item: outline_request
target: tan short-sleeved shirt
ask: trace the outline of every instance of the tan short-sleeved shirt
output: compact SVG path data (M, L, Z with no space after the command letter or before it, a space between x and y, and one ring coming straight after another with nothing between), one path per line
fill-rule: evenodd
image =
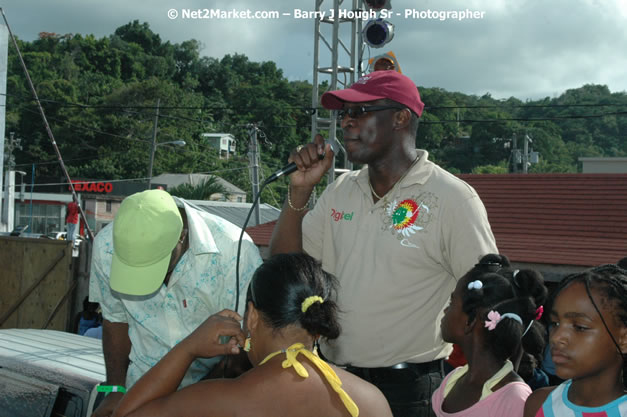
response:
M403 362L427 362L448 356L452 348L441 339L440 324L444 309L457 282L484 254L498 253L484 206L474 188L428 160L428 152L419 150L420 158L407 175L381 200L374 205L368 182L368 168L342 175L324 191L313 210L303 219L303 247L306 252L321 261L324 269L337 277L340 284L338 295L342 332L339 339L322 344L322 351L332 362L363 367L381 367Z

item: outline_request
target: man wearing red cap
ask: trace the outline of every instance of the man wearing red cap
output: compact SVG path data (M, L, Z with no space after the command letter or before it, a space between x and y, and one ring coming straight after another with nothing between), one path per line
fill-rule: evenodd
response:
M361 78L348 89L324 93L322 106L337 111L342 126L344 147L349 159L364 168L343 175L327 187L311 211L305 209L313 189L332 164L333 152L320 135L311 143L291 153L290 159L299 169L291 175L287 198L270 244L272 253L303 251L320 260L325 270L339 278L338 302L342 313L342 335L333 342L322 343L321 351L328 359L376 385L386 395L395 416L432 416L431 395L443 377L442 361L453 349L441 339L440 321L456 282L485 254L498 252L484 206L473 188L428 160L428 151L415 149L418 121L424 107L415 84L407 77L394 71L377 71Z

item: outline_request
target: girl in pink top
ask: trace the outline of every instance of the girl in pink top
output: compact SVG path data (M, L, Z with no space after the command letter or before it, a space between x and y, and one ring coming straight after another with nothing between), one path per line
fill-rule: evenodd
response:
M541 314L547 292L540 274L532 270L511 270L507 257L500 255L487 255L464 276L458 282L441 323L442 338L446 341L460 345L468 361L466 366L457 368L448 375L433 395L432 402L435 414L439 417L453 416L458 417L522 417L525 401L532 391L515 372L509 358L520 349L521 341Z
M528 399L525 408L525 417L558 417L563 416L594 417L627 417L627 407L625 357L627 350L627 271L615 265L603 265L584 272L571 275L563 279L558 287L550 314L550 339L551 353L557 375L566 381L557 387L548 387L535 391Z

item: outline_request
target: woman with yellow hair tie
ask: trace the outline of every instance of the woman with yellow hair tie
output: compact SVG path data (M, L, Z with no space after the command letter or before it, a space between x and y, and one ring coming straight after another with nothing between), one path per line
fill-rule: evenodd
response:
M212 316L189 336L178 344L154 367L139 380L123 398L113 416L118 417L235 416L276 417L284 416L315 417L393 417L388 404L382 393L373 385L341 369L327 363L317 355L315 347L318 338L334 339L339 336L338 309L334 300L336 281L333 276L323 271L319 263L306 254L281 254L269 259L257 269L248 289L244 328L240 328L241 317L233 311L225 310ZM198 357L210 357L239 354L241 349L245 350L253 368L235 379L205 380L177 391L178 386L191 362ZM231 337L227 343L220 344L221 335Z

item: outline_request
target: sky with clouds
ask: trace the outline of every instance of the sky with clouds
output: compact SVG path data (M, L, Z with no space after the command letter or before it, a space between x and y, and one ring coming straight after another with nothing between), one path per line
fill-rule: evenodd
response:
M567 89L589 84L606 84L612 92L627 91L627 0L391 0L393 16L388 19L394 26L395 38L383 48L366 50L365 57L392 50L396 55L403 71L419 85L478 95L489 93L496 98L516 97L523 100L557 96ZM21 39L32 40L41 32L93 34L97 37L109 36L118 27L134 20L145 22L165 40L177 43L193 38L203 44L202 55L220 58L226 54L241 53L256 61L274 61L289 80L313 80L314 18L295 18L295 9L314 12L317 1L324 12L334 7L331 0L38 0L0 0L12 31ZM199 11L201 16L223 11L279 12L279 19L225 18L183 18L186 10ZM483 12L483 18L461 20L405 17L407 10L421 12L464 11ZM330 66L330 59L323 46L320 66ZM348 43L348 24L344 24L339 37ZM340 10L351 10L352 1L343 0ZM330 25L323 25L322 34L331 39ZM171 9L178 15L175 19Z

